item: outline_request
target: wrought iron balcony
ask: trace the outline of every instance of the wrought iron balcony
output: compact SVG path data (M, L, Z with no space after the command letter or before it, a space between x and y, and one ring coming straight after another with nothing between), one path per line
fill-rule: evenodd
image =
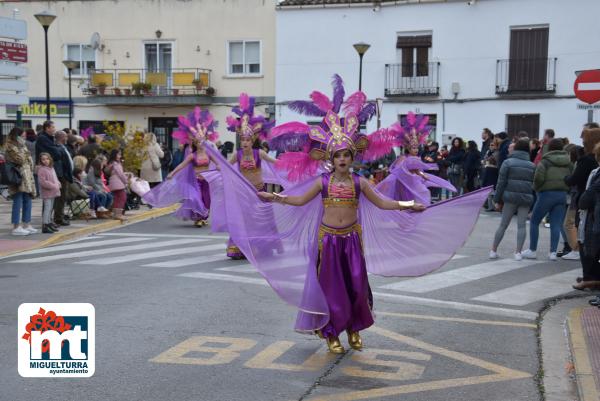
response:
M502 94L529 93L551 93L556 91L556 58L533 58L531 59L511 59L497 60L496 73L496 94Z
M211 70L198 68L180 68L159 71L143 69L97 69L91 70L86 85L83 89L84 93L91 96L167 96L190 95L211 96L215 94L215 90L211 85Z
M398 96L439 96L440 84L439 76L440 62L430 62L428 63L400 64L385 64L385 96L391 97Z

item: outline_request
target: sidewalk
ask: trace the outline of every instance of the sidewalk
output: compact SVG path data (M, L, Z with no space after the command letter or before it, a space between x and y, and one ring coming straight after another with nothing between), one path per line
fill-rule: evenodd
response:
M541 347L543 362L543 382L546 401L600 401L600 309L589 305L588 300L595 298L593 293L587 293L588 296L560 301L544 313L541 322Z
M32 207L32 225L39 230L38 234L21 237L11 235L12 226L11 219L12 202L0 197L0 256L5 256L27 250L48 246L88 235L94 233L108 230L116 228L122 225L120 221L108 219L72 220L69 226L60 227L60 232L53 234L41 234L41 214L42 204L41 199L34 199ZM125 212L129 220L125 225L165 215L170 213L176 209L178 204L171 207L158 209L150 209L146 206L141 206L139 210L133 210Z

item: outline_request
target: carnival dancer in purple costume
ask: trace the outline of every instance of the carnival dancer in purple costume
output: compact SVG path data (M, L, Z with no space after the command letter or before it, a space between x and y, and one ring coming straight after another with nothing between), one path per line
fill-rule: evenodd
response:
M271 157L264 151L258 148L260 144L259 140L265 140L268 132L274 124L261 115L255 115L254 111L255 99L242 92L239 98L239 106L232 109L236 116L227 116L228 131L234 132L239 136L241 149L234 153L230 161L231 164L237 165L240 172L259 192L265 190L265 182L263 178L262 166L262 162L275 163L277 160ZM235 260L241 259L245 258L243 254L230 238L227 247L227 256Z
M407 116L400 122L396 122L387 131L396 137L397 144L405 149L406 154L398 157L390 167L390 175L375 187L379 192L395 200L409 200L413 199L425 205L431 205L430 187L437 187L456 192L456 188L450 182L431 174L426 173L423 171L438 170L437 164L423 162L418 155L420 146L426 144L431 128L428 124L429 116L409 112Z
M195 107L187 116L179 116L178 120L179 126L178 130L173 132L172 137L188 147L190 151L182 162L167 176L167 180L142 197L148 203L157 207L164 207L182 201L181 207L176 211L175 216L184 220L193 220L196 226L201 227L207 224L211 201L208 183L202 174L210 169L210 163L215 159L206 153L205 146L211 146L218 138L219 134L215 131L217 124L210 112L199 107Z
M357 132L360 122L372 115L373 105L367 104L365 95L358 91L344 102L344 90L340 76L335 75L333 80L334 94L332 101L321 93L312 93L313 100L299 105L324 119L317 127L298 122L287 123L273 129L270 134L271 149L299 149L303 151L285 153L276 164L289 171L288 177L310 177L325 163L332 164L333 171L288 188L280 194L260 193L211 147L207 147L207 152L215 157L222 176L225 214L230 235L243 253L279 296L298 310L295 329L307 333L319 333L326 338L330 351L336 353L345 352L337 336L347 330L351 347L361 349L363 345L359 332L373 324L373 302L366 272L384 276L420 276L443 266L465 242L477 219L480 207L490 190L484 189L425 208L417 203L393 201L380 195L364 180L348 172L354 157L372 161L390 152L394 142L393 136L385 128L367 137ZM256 222L271 220L272 224L263 226ZM273 243L278 243L277 251L273 253Z

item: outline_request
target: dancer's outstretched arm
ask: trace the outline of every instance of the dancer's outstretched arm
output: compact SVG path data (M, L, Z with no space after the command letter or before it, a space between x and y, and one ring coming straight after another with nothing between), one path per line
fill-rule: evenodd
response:
M421 211L425 210L425 206L419 203L413 201L407 202L397 201L381 198L373 189L367 180L363 178L360 178L361 191L367 198L370 201L376 206L381 209L388 210L406 210Z
M304 194L296 196L292 196L282 195L272 193L264 192L258 192L258 196L265 201L274 202L296 206L302 206L310 201L320 193L322 189L321 178L319 177L309 189Z
M261 149L259 152L259 155L262 160L270 163L274 163L278 160L274 158L273 158L266 153L265 151Z
M191 152L183 161L183 162L179 164L176 168L167 175L167 179L171 178L180 171L188 165L192 160L194 156Z

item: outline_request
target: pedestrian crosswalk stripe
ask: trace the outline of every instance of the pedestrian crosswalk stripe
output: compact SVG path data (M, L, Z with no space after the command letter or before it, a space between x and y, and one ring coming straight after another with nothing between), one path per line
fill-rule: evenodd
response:
M39 249L29 251L19 254L21 256L25 256L49 253L60 251L74 250L78 250L88 248L101 247L118 244L131 243L135 242L148 241L148 238L133 238L111 239L107 240L101 239L96 238L96 240L92 242L88 242L82 243L80 242Z
M574 282L577 276L581 274L581 269L574 269L569 271L549 276L539 279L473 298L471 300L500 304L516 306L523 306L538 301L558 296L567 293L571 291L570 284Z
M404 295L379 292L372 292L375 297L395 299L399 301L403 304L410 304L419 305L437 308L443 308L466 311L468 312L489 314L493 315L531 320L537 319L538 315L537 313L528 311L504 308L494 307L474 304L425 298Z
M103 233L97 235L102 236L110 236L133 237L144 237L167 238L188 238L195 237L193 238L214 239L226 239L230 237L228 235L212 234L197 235L195 234L165 234L135 233ZM195 231L201 231L196 229Z
M200 240L193 238L195 239L182 239L160 242L147 242L140 244L120 247L97 249L99 250L77 251L65 254L58 254L25 259L16 260L10 263L39 263L67 259L81 258L90 256L105 255L113 253L135 251L151 248L155 248L173 246L184 244L204 242L208 240Z
M248 262L247 264L243 264L235 266L223 267L221 267L214 270L242 273L248 274L252 273L253 274L257 273L256 269L250 264Z
M77 264L90 265L108 265L134 261L169 256L175 256L183 254L200 253L198 252L221 249L221 250L225 251L225 244L212 244L214 245L197 246L187 247L151 252L130 255L126 255L108 258L101 258L88 260L77 262ZM198 242L199 240L195 239L186 242ZM180 243L181 243L181 240L176 240ZM197 258L201 258L200 254Z
M157 267L172 268L183 267L191 265L195 265L197 266L206 264L212 262L229 260L228 259L223 251L217 254L198 256L187 258L178 259L167 261L143 265L143 267ZM222 245L220 249L225 249Z
M416 293L424 293L450 287L504 273L536 264L541 263L540 261L530 260L517 261L510 259L502 259L441 272L442 273L433 274L380 286L379 288Z
M265 279L257 278L243 277L231 275L211 273L199 272L191 272L187 273L180 274L177 276L185 277L205 279L213 280L234 282L260 285L265 286L269 286Z

